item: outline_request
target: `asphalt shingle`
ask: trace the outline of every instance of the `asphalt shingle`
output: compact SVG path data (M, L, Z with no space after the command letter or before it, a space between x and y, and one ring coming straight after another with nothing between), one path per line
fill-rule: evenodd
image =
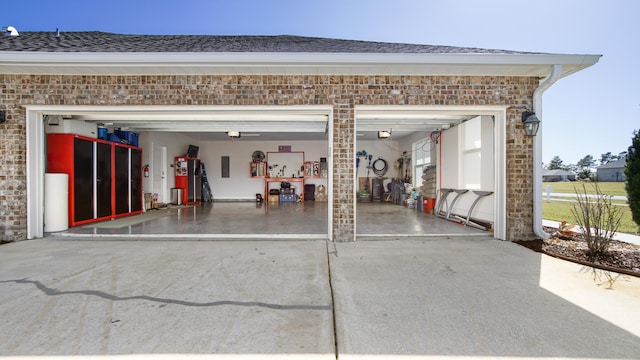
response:
M89 32L61 32L58 37L55 32L21 32L19 36L0 36L0 51L66 52L141 52L145 53L164 52L239 52L258 53L262 52L281 53L384 53L388 54L399 53L434 54L533 54L528 52L433 45L391 43L321 38L285 35L270 36L182 35L141 35L119 34L95 31Z

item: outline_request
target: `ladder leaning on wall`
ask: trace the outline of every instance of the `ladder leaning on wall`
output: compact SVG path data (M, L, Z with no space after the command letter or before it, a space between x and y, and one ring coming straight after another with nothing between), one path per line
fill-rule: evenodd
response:
M211 189L207 176L204 163L201 162L202 185L202 201L205 202L212 202L213 198Z

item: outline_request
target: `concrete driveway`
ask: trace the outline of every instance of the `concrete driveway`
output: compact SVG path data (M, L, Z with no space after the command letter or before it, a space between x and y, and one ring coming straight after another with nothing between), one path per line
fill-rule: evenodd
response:
M611 291L593 281L592 275L576 265L546 257L511 243L481 238L441 238L328 244L322 241L136 241L68 240L47 238L0 246L0 356L113 355L180 357L263 358L337 358L397 357L454 358L638 358L640 350L640 283L638 278L619 278Z

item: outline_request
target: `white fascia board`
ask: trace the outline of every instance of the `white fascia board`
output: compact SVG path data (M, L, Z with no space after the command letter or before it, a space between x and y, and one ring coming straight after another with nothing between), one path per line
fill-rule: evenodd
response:
M526 54L374 54L352 53L152 53L100 53L0 52L0 73L17 74L88 74L107 75L218 74L303 74L404 75L461 75L534 76L543 77L549 74L552 65L562 64L565 71L565 76L595 64L599 59L600 55Z

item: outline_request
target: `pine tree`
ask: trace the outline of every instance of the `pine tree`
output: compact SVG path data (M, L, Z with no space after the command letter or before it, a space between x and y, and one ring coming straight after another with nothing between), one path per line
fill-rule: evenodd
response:
M562 160L557 155L553 157L548 166L548 169L551 170L560 169L564 169L565 167Z
M625 188L627 193L628 201L634 222L640 226L640 129L633 132L632 144L628 149L626 161L625 172L624 170L626 181Z

